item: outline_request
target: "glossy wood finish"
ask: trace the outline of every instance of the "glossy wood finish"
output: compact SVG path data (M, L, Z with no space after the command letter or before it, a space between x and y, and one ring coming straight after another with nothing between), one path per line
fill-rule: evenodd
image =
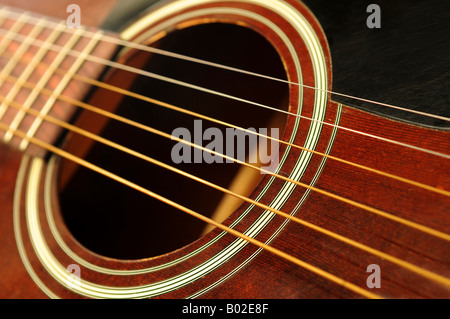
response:
M360 298L360 295L264 251L252 257L258 248L249 245L223 266L185 287L159 296L166 298L183 298L194 295L200 298ZM311 191L296 216L310 222L446 277L450 276L449 245L446 241ZM381 267L382 287L371 291L384 297L393 298L423 298L450 297L449 288L382 259L290 221L277 238L272 242L273 246L365 289L368 265L377 264ZM328 191L446 233L450 233L450 221L448 215L450 204L449 198L328 159L321 175L315 186ZM331 151L331 155L443 189L448 189L450 184L450 164L441 158L339 129ZM5 297L43 297L24 269L16 251L12 226L12 202L15 180L21 155L1 145L0 162L2 169L0 203L2 219L0 229L8 242L0 247L0 256L11 256L0 261L1 273L10 272L12 276L0 278L1 295ZM382 137L449 154L450 132L432 130L393 121L344 106L339 125ZM93 264L114 269L141 269L159 265L187 255L203 245L221 232L215 230L188 246L169 254L140 261L122 261L101 257L85 249L73 238L62 220L56 193L57 177L53 181L53 201L54 217L58 230L66 243L75 253ZM83 279L103 285L130 286L158 282L197 266L219 252L235 240L234 236L226 235L215 244L185 261L168 268L149 273L123 277L102 274L82 267ZM27 254L41 280L57 295L64 298L79 297L60 285L40 266L27 236L23 236ZM59 247L49 230L42 194L39 203L43 232L51 250L63 266L74 262ZM284 223L284 218L277 217L258 235L257 240L265 241ZM302 180L305 184L312 182L323 157L314 155ZM294 210L305 190L298 186L282 211L290 212ZM324 152L332 135L332 127L324 126L317 150ZM235 229L245 231L261 213L261 209L255 209ZM268 205L284 182L277 180L261 201ZM288 176L300 151L292 150L281 174ZM337 104L330 100L325 121L333 123L336 116ZM244 204L224 223L230 225L248 206ZM308 130L300 130L295 143L301 144ZM266 177L251 197L256 197L270 177ZM292 130L294 118L289 117L286 132ZM200 293L198 292L221 280L220 285ZM44 193L44 179L39 192ZM27 229L22 222L24 234ZM287 69L292 69L288 62Z
M447 242L390 221L317 194L312 193L297 216L330 230L444 276L449 277ZM366 267L371 264L379 264L382 271L382 288L376 292L385 297L403 298L448 297L448 289L442 286L384 260L290 222L273 245L325 270L364 287L367 276ZM447 215L449 200L441 195L433 195L385 178L381 178L334 163L329 160L316 187L318 187L358 201L448 233ZM359 296L338 285L329 282L267 252L263 252L219 287L199 296L203 298L336 298L359 298ZM439 185L448 182L448 177L443 177L435 170L448 170L448 165L437 162L430 156L424 164L417 163L425 156L414 156L408 151L408 159L385 161L386 158L393 158L403 150L393 147L382 152L372 150L375 144L368 139L356 138L352 135L339 132L331 155L354 158L354 153L349 154L349 143L357 145L356 152L371 154L368 164L381 163L386 171L393 171L409 177L411 170L416 180L426 180L431 184ZM55 218L60 232L66 242L78 255L95 264L116 269L140 269L154 266L179 258L200 247L220 232L214 231L191 245L173 253L155 258L134 262L125 262L102 258L86 250L75 241L65 227L60 215L56 214ZM211 257L234 240L233 236L227 235L215 246L181 264L150 274L116 278L109 275L104 275L82 268L83 279L101 284L110 282L120 286L138 285L145 283L156 282L174 274L183 272ZM250 246L218 270L185 288L164 295L165 298L182 298L192 294L227 275L255 252L256 248ZM361 120L361 115L368 121L383 126L387 136L397 136L405 131L414 136L425 134L425 130L405 126L346 108L343 123L355 125ZM47 276L46 271L36 268L37 272L47 285L61 297L76 297ZM44 231L55 255L63 264L74 262L60 250L46 227ZM257 239L263 240L282 223L282 218L276 218ZM429 137L423 146L433 143L439 144L446 135L439 132L427 132ZM293 209L304 191L298 188L285 211ZM257 216L255 211L237 229L244 231ZM243 206L228 220L227 225L243 211ZM322 160L316 156L311 164L312 168ZM26 250L31 258L36 258L31 247ZM46 226L46 217L41 213L42 224ZM414 165L404 165L409 159ZM59 208L56 200L54 208ZM271 288L267 289L268 282Z
M45 298L46 296L36 285L29 276L20 258L14 236L12 214L12 200L14 196L15 181L17 176L18 168L23 154L3 144L0 147L1 168L0 173L1 177L0 208L1 219L0 226L2 233L6 235L2 237L1 253L3 257L0 258L1 270L5 275L0 283L1 294L2 298ZM61 19L66 19L67 15L66 10L67 6L74 2L67 0L54 2L50 1L44 1L32 2L25 0L1 0L0 4L19 8ZM106 0L100 1L82 0L76 2L83 7L88 6L93 9L83 12L82 21L84 25L96 27L103 21L108 13L118 0Z
M63 0L56 2L48 1L32 2L25 0L2 0L0 3L8 6L15 7L49 16L50 17L55 17L61 19L66 19L68 16L67 7L74 2L70 0ZM88 26L97 27L101 25L118 1L119 0L104 0L100 1L88 0L80 0L75 2L82 8L81 24Z
M3 84L0 95L12 103L2 115L2 123L26 133L53 145L61 134L62 129L51 123L36 118L35 114L31 114L17 108L18 103L43 115L48 115L63 121L70 121L76 111L76 107L67 102L52 97L51 94L61 94L71 99L80 100L88 93L90 85L72 78L74 74L90 78L98 78L104 68L101 64L83 60L82 55L88 54L95 58L109 60L112 56L116 49L116 45L93 38L87 37L81 33L72 34L53 26L60 24L61 20L47 20L42 26L34 21L21 21L17 16L11 16L0 25L5 31L13 28L16 24L21 26L18 30L18 35L13 38L2 36L1 40L8 44L4 49L0 62L0 67L5 70L9 67L10 71L4 75L13 77L3 79ZM34 145L26 146L22 143L23 139L6 132L1 132L0 137L15 148L26 149L27 153L34 156L45 156L46 151ZM55 47L43 48L34 42L24 42L25 39L45 43L60 48L60 52L56 52ZM44 90L38 93L32 91L39 84ZM26 83L22 85L16 85L14 79L20 79ZM97 33L99 29L91 28L87 31ZM44 17L35 15L35 20ZM62 20L64 28L66 22Z

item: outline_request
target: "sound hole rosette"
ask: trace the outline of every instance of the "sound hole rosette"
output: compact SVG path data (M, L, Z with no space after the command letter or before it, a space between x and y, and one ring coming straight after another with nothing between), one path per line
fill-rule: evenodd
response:
M73 294L95 298L142 298L159 296L184 287L196 281L218 269L249 245L243 239L235 239L210 257L199 262L196 266L173 272L174 267L199 254L223 240L225 233L212 234L209 239L182 256L178 254L171 260L161 262L158 258L129 262L105 260L89 253L80 255L74 251L75 243L66 243L55 225L52 206L49 202L53 192L57 158L53 156L46 171L44 162L37 158L30 159L25 156L18 179L15 202L15 222L16 238L23 261L31 277L50 297L64 297ZM208 23L212 22L237 23L249 27L262 34L277 48L284 63L290 81L312 86L318 89L305 91L302 86L290 85L290 112L309 115L315 121L300 121L300 117L289 116L290 128L285 134L284 139L292 144L301 141L301 145L310 150L315 150L321 137L322 123L327 112L328 96L326 92L331 86L328 49L322 31L307 9L295 1L262 0L250 1L180 0L157 7L134 23L121 34L125 40L141 41L145 39L156 39L168 31L189 26L194 23ZM288 146L284 151L275 172L279 173L289 156L296 156L288 178L299 181L307 169L313 154L304 150L294 155ZM226 276L213 278L208 284L186 293L186 297L197 297L224 281L242 268L258 255L262 250L253 248L253 253L247 258L238 262ZM276 216L273 212L263 211L244 234L253 237L258 236ZM284 182L270 204L275 209L282 209L293 193L295 185ZM79 264L82 268L82 275L78 285L66 287L71 278L65 266L68 262ZM51 236L44 236L42 230L42 208L37 204L41 195L46 199L45 215L50 226ZM260 200L274 183L275 178L267 178L256 200ZM37 258L47 273L46 277L30 265L29 258ZM265 242L269 245L288 222L278 224ZM232 222L230 228L238 225L252 210L252 205ZM27 240L21 231L25 224L33 252L25 248ZM164 277L151 278L147 274L169 270ZM307 196L306 191L291 214L296 213ZM101 285L96 282L103 277L109 278L110 286ZM329 152L336 131L334 130L325 149ZM315 183L324 164L323 160L311 183ZM25 212L21 208L22 195L25 200ZM304 131L304 139L298 139L299 131ZM340 111L333 113L337 124ZM118 277L124 276L128 277L126 283ZM41 180L45 180L45 189L41 188ZM115 282L121 282L121 286L115 286ZM56 282L64 288L55 287ZM55 255L55 250L64 252ZM21 188L26 183L25 192Z

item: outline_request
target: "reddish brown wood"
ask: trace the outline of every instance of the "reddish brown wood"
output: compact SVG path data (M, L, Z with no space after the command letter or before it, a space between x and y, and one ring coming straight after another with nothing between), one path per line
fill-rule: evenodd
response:
M447 242L319 194L312 192L296 216L446 277L450 276L449 246ZM302 226L290 222L274 242L273 246L361 287L366 287L367 265L378 264L382 270L382 288L372 292L388 298L449 298L449 289L391 263ZM353 168L329 159L316 186L320 188L447 233L450 229L448 213L450 206L449 198L359 169ZM217 288L202 294L200 298L361 298L358 294L266 252L261 253ZM450 189L450 164L441 158L342 130L338 131L331 155L444 189ZM20 155L1 145L0 164L3 173L0 184L1 230L8 242L0 247L0 256L11 256L0 260L0 272L14 271L12 276L0 278L1 295L5 297L42 297L22 267L16 251L11 223L13 189ZM340 125L346 127L449 154L450 132L432 130L390 120L345 106ZM115 269L139 269L159 265L186 255L201 246L220 232L215 230L197 241L181 249L165 255L138 261L121 261L98 256L80 245L72 236L65 225L60 212L56 190L57 178L53 182L53 208L58 229L67 245L80 256L94 264ZM189 259L170 268L144 275L117 277L102 274L82 268L83 279L99 284L125 286L156 282L186 271L212 257L234 240L234 236L226 235L218 243ZM258 250L250 245L234 257L224 266L183 288L163 295L164 298L182 298L190 296L227 275ZM50 289L62 298L78 297L57 283L39 265L28 238L24 236L27 253L35 266L35 271ZM63 266L73 262L60 248L49 231L43 200L39 202L43 232L52 251ZM302 182L310 183L320 164L322 157L314 155ZM257 239L265 242L284 220L277 216ZM298 186L282 211L292 212L305 190ZM259 215L261 209L255 209L235 228L243 232ZM323 152L327 147L332 128L325 126L317 150ZM262 201L267 205L285 182L277 180ZM293 150L281 173L288 176L299 151ZM330 101L325 121L333 122L336 116L337 104ZM244 204L224 223L228 225L244 211L248 205ZM295 142L300 145L305 140L307 129L302 129ZM290 72L293 63L287 59L283 48L278 47ZM267 175L251 197L255 198L269 178ZM315 26L325 48L326 42L319 26ZM291 132L294 119L289 117L286 132ZM290 1L308 16L307 10L295 1ZM311 74L306 74L305 83L311 80ZM272 44L278 44L276 37L271 37ZM14 290L17 285L24 287L22 291ZM305 115L309 115L311 110L307 108ZM307 128L308 124L304 123L301 128ZM307 101L314 97L306 95Z
M27 0L2 0L1 4L13 7L24 9L32 12L36 12L51 17L55 17L61 19L66 19L68 16L67 7L74 2L70 0L63 0L56 2L47 1L35 2L31 2ZM80 7L82 11L81 22L83 25L97 27L104 21L118 0L104 0L100 1L86 0L75 1Z
M2 233L2 244L0 247L0 251L2 255L0 259L0 269L9 275L0 281L0 288L2 292L2 298L22 298L26 297L35 298L43 298L47 296L37 287L29 276L22 262L18 253L14 235L13 227L12 214L13 208L12 208L16 176L20 161L23 155L21 153L12 150L5 145L0 145L1 176L0 191L0 212L1 216L0 229Z
M20 162L23 155L19 152L12 149L4 144L0 144L0 180L0 214L1 216L0 227L2 235L2 243L0 246L0 252L2 256L0 259L0 268L4 275L0 282L1 298L45 298L46 296L36 285L30 277L26 270L18 253L14 235L12 217L12 209L16 178ZM42 14L61 19L65 19L67 15L66 8L72 1L62 1L54 2L50 1L32 2L25 0L2 0L1 4L25 9ZM87 0L82 0L77 2L83 7L89 5L93 10L87 10L83 15L83 24L90 26L98 26L103 20L117 0L105 0L100 2Z
M91 35L82 35L72 46L68 44L72 37L72 30L62 31L54 42L48 39L54 29L50 23L33 38L39 41L45 41L62 49L66 48L72 51L65 55L44 86L44 91L37 95L29 107L36 111L42 111L42 115L48 115L64 121L69 121L78 108L60 99L56 99L50 106L45 105L51 100L51 94L57 90L64 79L78 59L76 55L82 52L86 48L90 46ZM44 55L38 62L32 73L25 79L25 83L18 86L18 92L13 98L2 119L3 123L23 132L27 132L36 122L42 122L36 119L35 114L27 113L17 108L27 102L33 88L45 74L51 64L58 56L59 52L51 48L46 50ZM15 89L16 83L25 70L27 66L33 62L33 58L38 55L39 46L31 44L27 46L26 50L18 51L24 40L16 37L5 49L0 59L0 65L2 69L14 58L14 66L9 74L12 78L4 79L5 84L0 91L0 95L2 99L6 98L11 90ZM89 85L78 80L69 78L70 79L61 92L66 98L81 100L88 93ZM38 127L33 135L49 144L53 144L61 133L61 128L51 123L44 121ZM90 61L83 60L81 65L73 72L78 75L90 78L97 78L104 69L104 65ZM115 51L117 45L103 41L96 40L95 46L90 50L89 54L94 57L108 60ZM36 22L25 23L19 32L20 36L30 36ZM46 151L34 145L30 145L27 149L27 153L36 156L44 156ZM0 28L8 30L16 23L16 17L5 20ZM15 136L9 141L13 147L19 147L22 141L21 137ZM91 27L88 31L94 33L98 32L98 29ZM51 19L52 23L60 23L59 19ZM0 136L2 139L6 132L1 131Z

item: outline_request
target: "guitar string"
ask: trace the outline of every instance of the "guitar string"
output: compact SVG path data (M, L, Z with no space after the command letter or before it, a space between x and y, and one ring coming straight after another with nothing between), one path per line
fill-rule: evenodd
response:
M364 204L363 208L371 212L371 208L365 205ZM378 210L372 210L372 212L379 214L383 213L385 213ZM359 205L361 204L352 201L352 205ZM78 101L75 101L71 100L70 103L77 104ZM390 218L392 218L392 216L391 215L387 214L384 216L391 216ZM329 196L330 196L330 193L326 194ZM343 200L343 198L340 198L340 200ZM364 207L365 206L367 207Z
M450 196L450 191L439 188L406 178L385 172L366 166L313 150L279 139L226 122L195 112L167 103L127 90L77 74L73 74L72 78L91 85L99 87L149 103L178 112L209 121L218 124L271 140L292 147L324 157L345 164L377 174L388 178L396 180L433 192L446 196ZM5 79L14 83L14 77L10 76L5 76L0 73L0 80ZM65 75L65 70L55 67L54 72L61 75ZM38 64L48 69L48 64L41 62ZM5 57L13 56L9 54L4 54Z
M177 141L184 144L207 152L221 157L225 159L262 172L283 180L311 190L321 194L362 209L375 214L392 220L445 240L450 241L450 235L441 232L423 225L396 216L375 208L349 199L329 192L294 180L279 174L277 174L231 157L179 138L172 135L134 121L104 110L89 104L77 100L63 95L58 95L46 88L40 88L41 92L47 95L80 107L86 110L91 111L104 116L121 122L168 139ZM30 89L34 86L33 85L25 81L19 84Z
M324 278L352 291L368 298L375 299L381 299L382 297L366 290L333 274L273 247L265 244L260 241L246 235L204 216L199 213L166 198L110 172L71 154L63 150L46 143L17 130L13 130L11 133L53 153L76 163L107 177L123 184L142 193L165 203L198 219L203 221L246 241L270 252ZM0 129L8 131L8 126L0 121Z
M212 67L262 78L282 83L303 87L309 89L322 91L326 93L378 105L424 116L450 122L450 118L443 116L415 110L399 106L358 97L315 87L296 82L291 81L258 73L213 62L193 57L136 43L104 34L101 41L107 42L129 48L131 48L172 58L209 66ZM48 20L48 25L67 33L74 33L73 29L68 28L55 21ZM20 13L13 10L13 8L7 7L10 11L6 17L16 17L20 15ZM29 21L36 22L40 19L35 13L33 16L30 16ZM95 36L96 33L88 30L85 30L86 37L90 37Z
M301 219L244 196L231 191L218 185L191 174L150 157L97 135L48 115L42 115L36 110L25 108L18 102L12 101L9 106L20 110L73 132L79 134L125 153L183 176L219 191L240 199L248 203L269 211L290 220L303 226L314 230L334 239L345 243L359 249L386 260L426 278L450 287L450 279L423 268L410 263L366 245ZM6 98L0 96L0 102Z
M86 60L113 68L152 78L173 84L189 88L240 102L245 103L281 113L305 119L314 122L337 128L390 143L423 152L448 159L450 159L450 154L446 154L419 147L409 144L392 140L375 135L355 130L345 127L322 121L298 114L276 108L223 93L198 86L181 81L176 80L150 72L141 70L139 69L91 55L87 55L84 60ZM29 38L17 33L14 37L22 39L23 42L30 42L34 45L39 46L45 46L51 50L59 51L63 47L45 42L41 40ZM75 50L66 50L68 55L78 57L82 54ZM13 37L11 34L3 29L4 30L0 30L0 35L3 35L7 37Z

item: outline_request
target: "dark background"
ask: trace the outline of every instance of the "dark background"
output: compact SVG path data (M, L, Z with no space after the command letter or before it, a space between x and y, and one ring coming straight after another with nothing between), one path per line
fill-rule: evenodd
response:
M450 116L450 2L441 0L386 0L382 1L318 0L305 0L304 2L318 18L328 38L332 56L333 80L333 91L448 117ZM394 111L388 108L339 97L333 96L334 100L350 105L363 107L374 112L422 124L450 128L449 122L400 111ZM367 17L371 14L366 12L367 6L372 3L377 4L381 7L381 29L369 29L366 24Z
M336 92L443 116L450 118L450 1L440 0L304 0L304 2L318 18L325 32L331 49L333 74L333 91ZM450 122L359 101L334 95L333 100L349 105L359 107L378 114L418 124L450 129ZM120 0L118 8L103 26L108 29L117 30L126 21L131 19L157 0ZM367 13L367 6L372 3L381 6L381 29L370 29L365 22L371 13Z

